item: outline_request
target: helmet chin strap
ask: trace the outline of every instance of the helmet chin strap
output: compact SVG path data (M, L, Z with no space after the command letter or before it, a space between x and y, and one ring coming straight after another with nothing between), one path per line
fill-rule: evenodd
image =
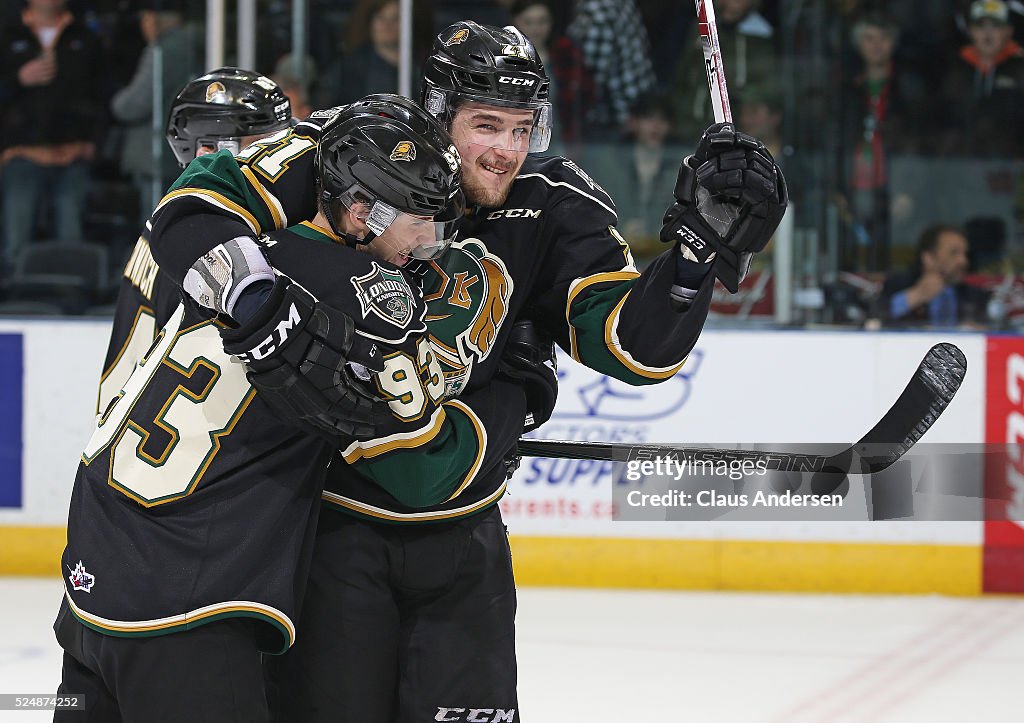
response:
M366 245L372 242L377 236L369 227L365 236L361 238L353 234L343 231L339 226L335 219L331 208L333 200L328 192L324 192L321 197L321 209L332 231L346 243L350 247L355 248L360 245Z

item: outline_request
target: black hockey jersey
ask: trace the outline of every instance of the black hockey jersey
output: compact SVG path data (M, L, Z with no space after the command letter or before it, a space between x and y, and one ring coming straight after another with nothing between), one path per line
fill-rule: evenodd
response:
M101 412L119 392L133 371L137 361L143 357L152 344L158 331L164 326L180 302L180 292L171 280L161 272L150 251L149 236L151 226L149 221L136 242L123 270L113 320L112 329L99 386L96 411Z
M714 279L709 275L687 313L674 313L668 299L676 268L671 248L640 274L635 267L626 242L617 231L614 204L601 187L573 162L562 157L527 159L502 209L476 209L460 225L458 239L444 256L420 268L432 351L442 366L449 397L491 385L513 320L528 317L546 329L567 352L589 367L632 384L650 384L669 378L679 370L701 331L709 306ZM163 200L155 221L152 253L178 283L193 261L215 244L244 233L257 234L290 218L315 212L313 153L320 132L318 121L334 112L330 110L315 113L286 136L249 153L237 166L209 156L194 161ZM360 468L364 455L357 450L341 450L348 466L332 465L324 497L328 503L348 511L390 521L436 520L471 513L496 502L504 491L504 467L489 460L481 462L451 497L409 503L394 491L426 484L433 471L429 449L409 445L403 455L392 455L393 467ZM191 231L200 223L211 229L203 238ZM384 473L395 476L385 484Z
M158 635L185 629L228 616L249 616L264 622L261 646L278 653L294 641L294 617L305 581L324 474L333 450L327 443L284 426L262 402L245 378L243 367L223 353L217 321L208 310L180 297L178 304L117 393L103 408L78 470L69 514L68 543L62 558L69 607L79 621L103 633L121 636ZM380 393L396 411L392 427L381 431L388 448L354 441L345 447L368 467L386 461L388 450L408 444L431 445L442 455L462 444L463 429L482 425L469 400L450 411L444 407L442 373L425 340L425 306L417 289L399 270L349 248L307 223L259 239L275 267L317 288L319 299L354 316L360 333L388 347ZM455 473L430 494L448 496L462 478ZM141 318L167 301L159 296L177 287L165 284L153 304L132 316ZM498 416L488 394L482 404L484 417ZM526 407L521 392L510 385L510 396L518 395L520 416ZM126 296L124 317L138 297Z

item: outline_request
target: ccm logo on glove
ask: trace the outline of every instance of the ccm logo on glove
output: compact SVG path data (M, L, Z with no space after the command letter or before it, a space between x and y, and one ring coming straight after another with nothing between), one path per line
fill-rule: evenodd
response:
M296 326L301 320L300 314L295 304L291 304L288 313L288 317L280 322L270 335L252 349L235 355L245 363L262 360L275 353L281 345L285 344L288 338L288 331ZM278 339L275 341L275 334Z

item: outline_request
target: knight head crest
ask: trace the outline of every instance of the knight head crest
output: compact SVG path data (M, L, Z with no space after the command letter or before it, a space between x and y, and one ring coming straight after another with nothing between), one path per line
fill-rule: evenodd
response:
M460 28L443 44L448 47L459 44L467 40L469 36L469 30L466 28Z
M214 81L207 86L206 93L206 103L227 103L228 101L227 92L225 86L220 81Z
M400 141L391 152L390 159L394 161L403 161L410 162L416 159L416 149L414 144L409 141Z

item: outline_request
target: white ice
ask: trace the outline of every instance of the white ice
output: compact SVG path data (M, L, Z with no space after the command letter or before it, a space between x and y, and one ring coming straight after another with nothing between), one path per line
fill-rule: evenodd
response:
M1024 720L1024 702L1018 688L1024 666L1024 599L1017 597L953 598L926 596L835 596L732 593L611 591L524 588L519 593L518 638L521 713L527 723L651 723L658 721L809 723ZM58 682L61 656L50 627L62 590L57 579L0 578L0 614L6 622L0 641L0 692L28 694L53 693ZM16 723L49 720L53 713L0 712L0 721Z

